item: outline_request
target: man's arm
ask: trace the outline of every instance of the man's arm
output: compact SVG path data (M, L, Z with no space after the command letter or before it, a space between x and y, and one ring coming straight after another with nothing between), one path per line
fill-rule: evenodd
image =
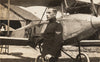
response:
M62 33L63 29L61 24L59 23L58 22L55 33L58 35Z

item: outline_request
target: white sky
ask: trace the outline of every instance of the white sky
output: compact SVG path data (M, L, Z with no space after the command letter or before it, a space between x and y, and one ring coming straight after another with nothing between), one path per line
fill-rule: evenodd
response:
M21 7L21 6L19 7L35 15L36 16L41 19L42 16L46 8L47 7L41 6L37 6L25 7ZM57 14L57 18L61 17L61 14L58 10ZM42 20L46 20L47 18L46 19L46 14L45 14Z

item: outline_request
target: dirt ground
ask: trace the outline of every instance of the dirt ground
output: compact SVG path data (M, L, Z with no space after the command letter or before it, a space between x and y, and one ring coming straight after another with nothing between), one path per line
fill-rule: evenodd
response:
M0 62L35 62L35 59L38 58L36 57L40 55L38 48L37 50L36 50L32 48L29 46L11 46L10 44L9 49L9 54L0 54ZM98 47L90 47L92 48L88 47L81 47L82 52L85 52L89 57L90 58L90 62L100 62L100 50L99 52L100 48ZM70 53L70 57L71 55L74 59L77 55L78 53L78 51L77 49L79 48L72 46L64 46L65 50L69 55ZM73 60L62 52L62 56L59 58L59 62L74 62L74 60Z

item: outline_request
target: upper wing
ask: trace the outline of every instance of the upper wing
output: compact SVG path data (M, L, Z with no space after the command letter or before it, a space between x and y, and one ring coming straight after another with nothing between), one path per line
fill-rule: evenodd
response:
M94 4L100 5L100 0L93 0ZM88 3L92 3L91 2L90 0L76 0L79 1Z
M29 7L30 6L55 6L60 4L62 0L10 0L11 2L11 4L19 6ZM2 3L7 3L9 1L7 0L0 0Z

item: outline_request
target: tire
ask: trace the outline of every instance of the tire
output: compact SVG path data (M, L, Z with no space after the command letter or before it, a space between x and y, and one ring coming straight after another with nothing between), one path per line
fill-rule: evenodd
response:
M79 53L76 58L76 62L85 62L90 62L90 60L87 54L86 54L82 52L79 56ZM81 57L81 61L80 60L80 55Z
M35 62L46 62L43 60L45 59L40 56L38 56L35 60Z

